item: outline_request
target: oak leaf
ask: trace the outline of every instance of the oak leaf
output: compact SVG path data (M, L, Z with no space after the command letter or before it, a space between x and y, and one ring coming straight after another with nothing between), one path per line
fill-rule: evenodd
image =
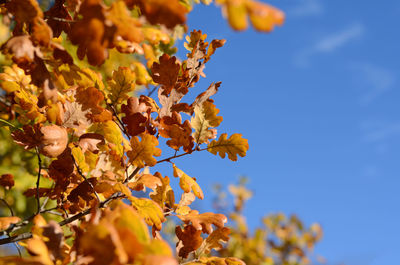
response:
M223 247L221 243L227 243L229 239L230 229L226 227L221 227L223 228L219 228L214 231L204 240L203 244L202 249L204 253L209 254L210 253L212 249L218 250L222 248Z
M132 204L137 210L140 215L144 218L147 224L151 226L156 226L157 230L161 230L162 224L165 220L165 218L162 210L158 204L157 204L153 201L149 199L143 198L138 198L132 197L135 198L131 200Z
M130 97L127 102L127 105L123 104L121 107L121 112L125 114L125 117L122 118L123 123L125 124L128 132L131 136L136 136L146 131L146 122L148 119L141 113L146 111L148 107L143 103L140 103L138 98L134 97Z
M112 78L108 82L109 87L108 88L109 93L108 97L111 101L112 105L121 103L125 100L129 98L128 93L129 93L135 90L135 84L136 76L134 72L130 68L126 67L119 67L117 71L113 71Z
M192 128L190 123L187 119L183 124L181 123L182 119L179 113L173 112L171 117L165 116L160 119L159 126L159 132L160 136L171 139L167 141L167 145L175 150L179 150L181 146L185 152L192 152L194 145L194 140L192 136L191 137L192 132Z
M197 183L195 179L191 177L186 174L181 170L177 168L175 164L173 164L173 173L175 177L179 177L180 179L179 185L185 193L188 193L192 191L199 199L203 199L204 197L203 193L200 187Z
M233 161L237 161L237 155L244 157L246 153L249 148L248 141L247 139L242 138L241 134L234 134L230 136L232 137L227 138L227 133L223 133L218 140L219 141L214 140L208 145L207 150L215 156L218 152L221 158L225 158L226 154L228 154L228 158Z
M157 138L155 136L147 134L142 134L140 142L138 137L132 137L130 141L132 150L127 152L128 157L130 162L134 165L141 168L145 166L153 166L158 162L153 156L161 156L161 149L157 148L158 142Z
M183 222L187 224L191 223L196 230L200 230L204 233L210 234L213 230L212 225L214 225L219 228L222 228L227 221L227 219L225 215L221 214L215 214L210 212L199 214L199 212L195 210L192 210L189 214L185 215L178 215L178 219L179 217Z
M53 32L54 37L58 38L61 35L62 31L68 33L71 27L69 21L68 23L68 19L72 21L72 18L67 9L64 5L65 0L55 0L55 1L52 7L47 11L43 14L49 19L47 19L47 23L51 28ZM65 20L63 21L59 20L61 19Z
M180 226L176 226L175 232L177 237L178 237L179 241L177 244L177 251L179 256L183 258L187 258L190 253L196 250L202 245L203 239L201 236L201 230L197 230L196 228L191 225L186 225L183 230Z
M134 190L139 191L146 191L146 188L149 188L153 190L153 191L157 189L158 186L162 186L162 182L160 178L154 175L150 174L143 174L143 173L138 176L137 176L133 182L128 182L128 187ZM156 173L160 174L157 172L156 172Z
M177 82L180 68L180 64L176 62L176 56L171 57L167 54L163 54L159 59L159 63L154 63L151 68L153 81L157 83L164 86L163 94L169 95L175 84Z
M162 224L165 220L163 212L161 208L157 203L152 200L144 198L137 198L131 195L131 191L127 187L121 183L116 183L114 186L115 191L121 192L131 201L132 205L145 220L148 225L153 225L158 229L156 230L161 230Z
M210 139L214 139L216 136L216 130L208 129L211 127L217 127L222 122L223 118L217 115L219 111L214 104L209 101L205 101L203 104L194 108L195 117L192 117L191 124L195 131L193 134L194 141L199 144L208 143Z
M157 186L155 190L149 194L150 198L154 201L158 203L164 209L164 205L169 208L173 207L175 200L175 198L174 193L170 185L170 180L168 176L162 177L162 175L158 172L157 172L153 175L161 180L162 184L162 185Z

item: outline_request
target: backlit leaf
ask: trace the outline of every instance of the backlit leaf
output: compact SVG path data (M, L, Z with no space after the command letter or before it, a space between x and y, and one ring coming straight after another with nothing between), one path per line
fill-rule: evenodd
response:
M226 154L228 154L228 158L233 161L237 161L237 155L244 157L249 147L247 139L242 138L241 134L234 134L230 136L232 137L227 138L227 134L223 133L217 141L213 140L208 146L207 150L215 156L218 152L221 158L225 158Z

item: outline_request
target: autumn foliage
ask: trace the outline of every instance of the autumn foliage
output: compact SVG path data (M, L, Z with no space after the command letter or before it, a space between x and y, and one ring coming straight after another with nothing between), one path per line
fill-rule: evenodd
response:
M187 29L186 16L198 1L182 0L118 0L114 1L92 0L56 0L49 5L32 0L1 1L3 70L0 76L0 105L2 146L5 150L0 182L4 204L10 215L0 218L1 244L17 243L25 248L28 254L0 258L0 264L139 264L154 265L195 264L242 265L247 258L239 255L230 249L221 250L231 231L226 225L228 219L224 214L210 212L202 213L190 208L194 199L203 199L205 194L190 172L183 172L173 159L202 151L235 161L244 156L249 148L248 141L238 133L218 133L217 128L223 120L213 98L222 84L216 81L200 93L193 89L200 78L205 77L204 67L226 40L207 40L207 35L196 29L186 34L187 58L181 60L174 56L175 42ZM248 20L257 31L268 31L283 23L284 17L281 11L264 3L248 0L215 0L232 27L237 30L248 28ZM176 251L172 250L164 235L163 226L175 219ZM170 164L174 179L152 169L160 163ZM178 181L181 191L171 188L171 182ZM189 101L184 97L194 93L194 100ZM210 4L211 0L202 0L202 4Z

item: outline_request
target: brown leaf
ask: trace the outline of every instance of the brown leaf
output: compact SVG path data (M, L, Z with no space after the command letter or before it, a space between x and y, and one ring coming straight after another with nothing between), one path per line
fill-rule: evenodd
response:
M84 201L88 202L93 199L95 198L94 195L94 191L92 187L96 186L97 182L97 178L90 178L81 183L73 190L71 192L68 196L68 200L75 203L79 202L79 197L83 199Z
M65 22L68 20L72 20L72 18L64 5L65 0L55 0L55 2L51 8L43 14L49 19L47 19L47 23L51 28L53 32L54 37L58 38L61 35L62 31L68 33L71 27L71 23L67 22ZM65 21L59 21L61 20L59 19L65 20L67 20Z
M23 126L23 130L16 130L10 134L12 137L17 144L23 146L25 150L30 149L39 146L41 139L42 136L40 130L40 125L38 124L33 125L35 126L25 125Z
M179 217L183 222L187 224L191 223L195 229L202 231L205 233L210 234L213 230L212 225L214 225L219 228L222 228L227 221L227 219L225 215L221 214L215 214L210 212L199 214L199 212L195 210L192 210L189 214L185 215L178 215L178 219Z
M143 112L147 110L147 106L145 104L141 103L139 105L139 99L135 97L130 97L127 102L127 105L123 104L121 107L121 113L125 113L125 117L122 118L123 123L125 124L129 134L132 136L136 136L146 131L146 124L147 118L140 112Z
M191 135L192 129L190 122L187 120L181 125L181 119L180 115L173 111L172 117L166 116L161 119L159 125L159 133L161 137L168 138L172 138L167 141L167 145L175 150L179 150L181 146L185 152L192 152L194 145L194 140Z
M178 237L179 241L177 244L177 251L179 256L183 258L187 258L190 253L198 249L201 245L203 241L203 239L201 236L202 232L191 225L186 225L183 230L180 226L176 226L175 232L177 237Z
M163 54L159 59L160 63L154 63L151 68L153 81L157 83L164 86L163 94L169 95L176 82L177 82L180 68L180 64L176 62L176 56L171 57L167 54Z
M0 177L0 185L4 187L8 190L12 188L13 187L15 182L14 181L14 176L11 174L2 174Z

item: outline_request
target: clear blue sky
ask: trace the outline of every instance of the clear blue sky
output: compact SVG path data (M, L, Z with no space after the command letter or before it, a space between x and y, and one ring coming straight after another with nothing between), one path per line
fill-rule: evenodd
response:
M327 258L329 265L384 265L398 264L400 229L400 114L400 34L400 1L394 0L381 1L275 0L269 2L285 11L287 19L283 27L278 28L271 34L260 34L251 30L241 33L233 32L216 7L197 6L189 17L189 29L202 29L210 38L224 38L228 42L209 62L205 71L208 77L200 83L203 90L213 81L223 81L220 91L214 98L224 118L218 132L241 133L249 140L250 148L247 157L235 162L220 159L208 153L200 153L175 162L187 173L197 178L204 190L210 190L213 183L234 183L242 173L251 178L249 186L255 193L246 212L252 228L260 223L260 218L266 213L280 211L297 214L308 224L316 221L322 224L326 236L314 251ZM209 209L212 197L208 191L207 196L201 207ZM183 47L179 53L184 54Z

